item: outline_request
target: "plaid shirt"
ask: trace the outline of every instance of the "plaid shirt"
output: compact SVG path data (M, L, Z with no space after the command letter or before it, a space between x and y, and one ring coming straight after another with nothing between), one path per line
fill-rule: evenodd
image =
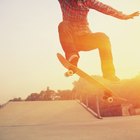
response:
M71 23L78 23L83 25L87 25L88 24L87 19L87 15L89 11L89 9L94 9L100 12L117 18L122 19L126 16L125 15L109 6L102 3L97 0L58 0L61 6L61 8L63 16L63 21L67 21Z

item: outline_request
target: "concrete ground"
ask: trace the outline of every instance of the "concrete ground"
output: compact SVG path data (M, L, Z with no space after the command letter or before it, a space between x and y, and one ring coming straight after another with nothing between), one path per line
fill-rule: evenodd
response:
M112 117L101 119L101 120L96 118L77 102L75 101L39 101L35 102L12 102L7 105L0 110L0 140L140 140L140 116L120 117Z

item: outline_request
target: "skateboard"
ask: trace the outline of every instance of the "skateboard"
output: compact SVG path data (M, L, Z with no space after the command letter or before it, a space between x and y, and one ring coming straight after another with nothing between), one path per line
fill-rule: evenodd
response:
M96 86L96 88L102 89L104 92L103 99L107 101L109 103L113 103L114 99L118 99L122 101L128 101L125 99L120 97L116 94L107 86L101 82L95 79L79 68L72 64L63 57L64 56L59 53L57 53L57 56L60 62L67 70L65 74L65 76L67 76L68 77L74 75L72 74L76 74L80 77L86 80L87 81L91 84Z

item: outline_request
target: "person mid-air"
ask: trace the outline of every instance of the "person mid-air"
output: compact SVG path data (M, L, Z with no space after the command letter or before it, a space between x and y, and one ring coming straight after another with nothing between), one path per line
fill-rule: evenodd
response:
M63 21L59 24L58 29L60 41L62 47L65 53L65 56L68 61L73 64L77 66L78 61L80 56L79 55L79 51L89 51L94 49L98 49L101 61L101 67L103 75L103 77L109 80L113 81L117 81L120 79L116 76L115 71L115 66L114 68L112 53L111 48L111 44L109 38L106 34L99 32L93 33L89 28L87 18L88 13L90 9L93 9L100 12L114 17L122 20L126 20L131 19L136 16L139 16L139 12L135 12L131 14L127 15L97 0L58 0L60 4L61 9L63 18Z

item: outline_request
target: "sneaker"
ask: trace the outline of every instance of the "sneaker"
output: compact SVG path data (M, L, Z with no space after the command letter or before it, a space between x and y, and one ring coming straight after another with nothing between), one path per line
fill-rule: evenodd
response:
M79 60L79 56L76 54L74 54L70 56L68 60L70 63L76 66L77 66L78 60Z
M103 76L104 78L112 82L119 82L120 80L117 76L113 75L109 75L107 76Z

